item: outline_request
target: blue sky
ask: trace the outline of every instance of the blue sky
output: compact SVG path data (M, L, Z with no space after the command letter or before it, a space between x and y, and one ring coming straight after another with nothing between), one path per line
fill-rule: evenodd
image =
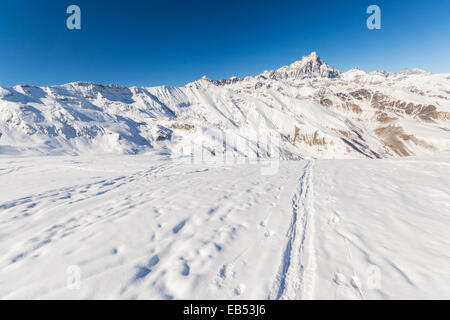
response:
M433 72L450 72L450 0L410 1L349 0L331 1L203 0L175 1L129 0L125 1L83 0L25 1L3 1L0 10L0 85L9 86L17 84L52 85L81 80L102 83L115 83L130 86L181 85L206 75L214 79L251 75L288 64L313 51L334 67L344 71L356 66L367 71L379 69L397 71L407 67L418 67ZM80 5L82 15L82 30L68 30L66 26L66 8L72 4ZM366 7L376 3L381 9L382 30L369 30L366 26Z

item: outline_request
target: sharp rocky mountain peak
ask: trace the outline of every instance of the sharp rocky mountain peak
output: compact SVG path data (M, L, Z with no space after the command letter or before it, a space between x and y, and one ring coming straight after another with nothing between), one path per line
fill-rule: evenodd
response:
M329 65L324 61L320 58L316 52L313 52L308 55L303 57L299 60L294 62L288 66L284 66L276 70L263 72L261 75L265 77L277 80L312 78L317 77L334 78L339 76L342 73L333 67Z

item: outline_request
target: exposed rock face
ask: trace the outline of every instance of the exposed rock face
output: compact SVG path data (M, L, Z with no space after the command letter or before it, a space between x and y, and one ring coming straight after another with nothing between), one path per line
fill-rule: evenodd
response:
M426 142L421 140L417 138L411 134L406 134L401 127L399 127L390 125L386 127L381 127L375 130L375 132L384 142L387 146L399 156L407 156L415 154L408 149L407 143L411 143L421 146L430 150L430 151L434 151L436 149L434 147Z

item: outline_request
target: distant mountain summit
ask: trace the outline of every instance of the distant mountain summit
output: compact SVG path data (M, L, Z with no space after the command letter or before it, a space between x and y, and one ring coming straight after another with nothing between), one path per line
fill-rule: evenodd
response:
M317 77L328 78L336 78L342 73L333 67L329 65L318 56L316 52L313 52L308 55L302 57L302 59L294 62L288 66L284 66L276 70L263 72L261 76L272 79L276 80L291 79L301 79Z

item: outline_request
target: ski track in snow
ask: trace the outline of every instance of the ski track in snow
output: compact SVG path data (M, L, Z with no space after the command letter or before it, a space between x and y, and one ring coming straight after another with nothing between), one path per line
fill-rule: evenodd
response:
M314 280L315 262L313 242L314 232L314 210L311 203L312 193L312 181L313 161L308 161L299 180L298 190L294 195L292 199L292 214L291 223L287 235L288 240L284 250L283 259L272 292L268 297L272 299L305 299L309 298L313 295L314 287Z

